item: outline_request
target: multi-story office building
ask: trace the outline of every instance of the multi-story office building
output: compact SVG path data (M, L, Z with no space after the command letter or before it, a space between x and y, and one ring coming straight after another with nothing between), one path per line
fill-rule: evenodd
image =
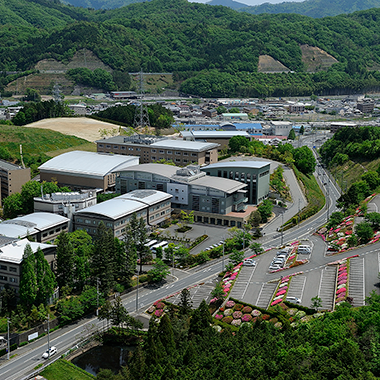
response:
M3 290L6 285L15 290L16 294L18 294L20 283L20 279L22 268L23 254L28 243L31 247L34 254L39 248L43 251L45 258L53 269L53 263L55 258L56 246L54 245L31 242L26 238L21 240L2 236L0 238L0 291Z
M74 214L74 221L75 229L84 230L91 236L96 236L98 226L102 221L107 228L112 229L115 237L121 237L126 230L126 226L133 214L140 218L142 217L148 226L156 226L170 217L171 213L171 201L172 195L156 190L136 190L79 211Z
M135 166L122 168L118 172L118 176L116 180L116 191L122 194L127 193L136 189L154 189L163 191L173 196L172 201L172 206L175 211L185 210L188 211L194 211L195 221L200 222L218 225L241 227L248 219L254 208L247 208L246 202L247 202L246 190L247 185L234 180L208 176L200 170L199 166L191 165L185 168L181 168L169 165L159 164L143 164Z
M218 144L212 143L199 142L179 140L174 140L163 137L135 135L127 137L125 136L116 136L106 139L96 141L98 153L111 153L123 155L138 156L141 163L153 163L160 160L164 160L171 161L179 166L185 166L192 163L200 165L207 165L218 161Z
M247 191L248 203L257 205L268 196L269 192L270 168L270 163L263 161L234 161L232 162L220 162L201 168L202 171L211 176L226 178L233 180L238 181L247 185Z
M0 170L1 192L1 200L10 195L16 193L20 193L23 185L31 179L30 172L30 168L24 168L20 166L13 164L3 160L0 160Z

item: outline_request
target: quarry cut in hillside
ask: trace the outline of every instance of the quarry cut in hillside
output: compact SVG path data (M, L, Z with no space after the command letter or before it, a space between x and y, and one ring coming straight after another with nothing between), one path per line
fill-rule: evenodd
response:
M302 60L304 64L306 72L314 72L323 70L327 70L331 66L339 61L323 50L317 47L310 46L306 44L300 46L302 53Z
M273 73L290 72L290 69L289 69L280 62L276 60L272 57L268 55L260 55L259 58L258 68L258 72L265 73Z

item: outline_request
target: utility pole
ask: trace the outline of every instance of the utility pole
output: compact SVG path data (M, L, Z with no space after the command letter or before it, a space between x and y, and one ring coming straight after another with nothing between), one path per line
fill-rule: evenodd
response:
M7 360L11 359L10 358L10 327L9 329L10 320L11 319L7 318L7 326L8 336L7 347L8 345L7 350Z
M138 296L139 280L139 271L137 271L137 281L136 296L136 312L138 309Z
M284 216L284 212L282 212L282 218L281 233L281 247L283 244L283 232Z
M329 202L330 204L329 199L329 178L327 177L326 187L327 189L327 198L326 202L327 208L327 223L329 220Z
M298 227L300 223L300 201L301 201L299 197L298 202Z
M223 235L223 243L222 258L222 272L223 272L225 267L224 262L225 245L225 238Z
M97 303L96 316L98 316L99 312L99 278L97 278Z
M48 359L50 359L50 327L49 323L50 321L49 314L48 312L48 316L47 320L48 324L47 330L48 334Z

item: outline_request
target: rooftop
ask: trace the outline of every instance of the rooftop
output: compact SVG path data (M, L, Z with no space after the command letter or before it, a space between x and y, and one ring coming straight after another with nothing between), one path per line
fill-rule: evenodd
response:
M171 195L160 191L152 190L136 190L129 193L124 194L114 198L78 211L75 213L76 215L87 214L95 214L107 217L113 220L119 219L124 216L130 215L141 210L145 209L147 205L149 206L161 201L163 201L171 198Z
M231 161L227 162L220 162L216 163L203 167L202 166L202 170L207 171L208 168L244 168L252 168L256 169L266 167L264 166L270 165L270 162L262 161Z
M127 137L121 136L116 136L106 139L96 141L96 143L123 144L129 145L132 144L139 146L149 146L158 148L184 150L199 152L211 149L217 148L219 144L212 143L198 142L179 140L170 139L166 137L161 137L145 135L135 135Z
M195 138L230 138L236 136L244 136L249 138L251 136L245 131L219 131L213 130L205 131L201 130L198 130L194 131L182 131L181 134L184 138L194 137Z
M122 165L124 166L128 164L132 165L136 165L139 161L138 157L133 156L129 156L81 151L72 151L60 155L51 159L39 167L40 170L45 171L50 171L66 173L74 173L92 177L103 177L115 170Z
M18 165L8 162L4 160L0 160L0 167L1 169L10 170L17 170L24 169L24 168Z
M1 246L0 251L0 261L4 261L19 264L22 262L25 248L28 244L31 246L33 253L37 252L38 248L42 250L50 248L55 247L55 245L32 242L25 238L21 240L13 240L5 245Z
M262 129L262 127L261 123L236 123L235 126L237 130L248 129Z

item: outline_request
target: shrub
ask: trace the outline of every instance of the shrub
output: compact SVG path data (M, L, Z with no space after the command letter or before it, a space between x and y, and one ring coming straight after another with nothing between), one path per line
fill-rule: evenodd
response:
M223 318L223 314L216 314L215 317L215 319L220 320L224 319Z
M252 316L249 314L244 314L242 318L242 321L245 322L250 322L252 320Z
M231 323L231 325L236 326L240 326L241 324L241 319L234 319Z
M236 319L240 319L242 317L243 313L240 311L235 311L233 314L233 318Z
M251 314L252 314L253 317L257 317L261 315L261 312L259 310L255 309L256 310L253 310Z
M274 324L278 322L278 318L272 318L268 321Z
M266 314L264 314L263 316L262 314L262 319L265 320L269 320L270 319L270 315Z
M238 311L242 310L244 306L241 304L236 304L234 308L234 309Z
M241 311L245 314L247 314L248 312L248 314L252 312L252 308L248 306L245 306Z
M224 311L224 315L227 316L228 316L232 315L233 311L232 309L228 309Z
M227 301L225 306L228 308L231 308L235 306L235 302L231 300L229 301Z
M233 317L231 316L227 316L223 318L222 321L224 323L231 324L232 320L233 322Z
M165 305L163 302L159 302L159 303L156 304L158 305L155 305L157 309L162 309L166 306Z
M163 309L157 309L154 314L156 317L161 317L163 314Z

